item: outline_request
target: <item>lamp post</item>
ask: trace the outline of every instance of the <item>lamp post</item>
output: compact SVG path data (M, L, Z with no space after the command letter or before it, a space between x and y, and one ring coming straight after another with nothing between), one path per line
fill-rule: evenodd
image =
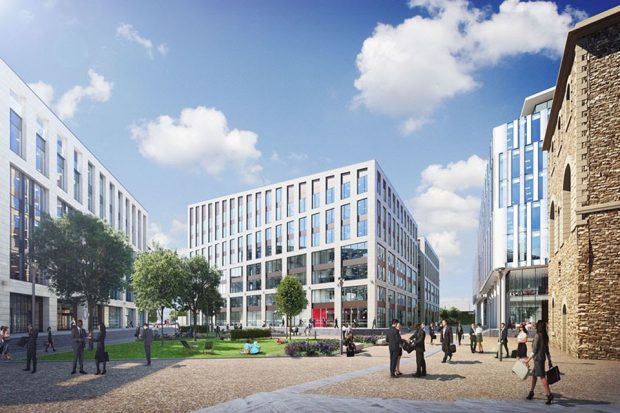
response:
M502 289L502 280L504 273L505 268L497 268L498 274L498 280L499 292L498 296L499 306L498 323L499 329L499 361L501 362L503 358L502 354L503 354L502 348L501 337L502 309L503 309L502 304L502 298L503 294Z
M340 351L340 355L344 354L343 353L342 346L343 348L343 341L342 326L344 325L344 321L342 317L343 311L343 298L342 300L343 292L343 288L344 280L341 276L338 279L338 284L340 288L340 315L341 325L338 332L339 333Z

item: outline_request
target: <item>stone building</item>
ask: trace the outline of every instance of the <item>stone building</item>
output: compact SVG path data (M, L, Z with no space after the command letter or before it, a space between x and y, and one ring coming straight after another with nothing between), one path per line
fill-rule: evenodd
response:
M559 73L543 147L548 153L549 269L549 292L550 296L549 317L551 342L570 354L580 358L607 359L620 359L620 7L619 6L580 22L568 35Z

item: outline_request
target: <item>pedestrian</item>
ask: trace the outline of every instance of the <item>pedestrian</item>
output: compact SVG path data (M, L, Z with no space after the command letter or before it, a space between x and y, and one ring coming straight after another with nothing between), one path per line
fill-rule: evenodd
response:
M144 347L145 355L147 362L146 366L150 366L151 364L151 348L153 340L153 332L150 328L148 324L149 323L144 323L143 331L142 333L142 337L144 341Z
M37 364L36 347L38 335L38 331L33 328L32 324L28 324L27 329L28 335L26 343L27 361L27 366L22 370L26 371L30 371L31 360L32 362L32 374L36 373Z
M91 334L90 340L97 343L96 353L95 354L96 368L97 370L95 374L98 375L105 375L107 371L106 368L106 364L108 360L107 354L105 350L106 327L104 323L100 321L99 326L99 331L97 337L93 339ZM103 370L100 370L100 363L103 363Z
M476 332L475 334L476 329L475 325L472 323L470 326L469 334L470 342L470 349L472 353L475 353L476 351Z
M412 337L416 354L416 370L415 377L421 377L427 375L426 369L426 365L424 357L425 347L425 333L423 329L419 323L415 323L415 331Z
M337 328L338 328L338 318L335 318L335 322L334 327Z
M476 342L478 347L478 351L479 353L483 353L483 344L482 346L483 338L483 332L482 325L478 322L477 327L475 332L476 334Z
M435 330L435 326L434 322L431 322L429 326L429 334L431 339L430 341L431 346L436 338Z
M452 356L451 346L453 342L453 334L452 330L449 326L447 320L443 319L442 322L441 338L442 350L444 352L444 356L442 362L442 363L446 363L447 359L451 360Z
M220 333L221 329L220 331L220 327L221 326L217 325L215 331L217 339L218 338L222 337L221 336Z
M508 329L505 323L501 323L500 345L499 351L501 356L501 354L505 348L506 352L506 358L510 357L510 353L507 346L508 336Z
M386 338L388 342L390 358L390 378L398 377L396 373L397 362L399 354L399 349L401 349L401 337L399 331L397 327L398 323L399 323L397 319L393 319L391 323L391 327L387 333Z
M48 326L47 331L47 340L45 344L45 352L48 352L48 349L51 347L53 351L56 351L53 340L52 334L52 330L50 326Z
M10 334L8 326L3 326L0 332L0 334L2 337L3 346L2 353L2 360L11 360L12 356L9 350Z
M73 370L72 368L71 374L75 374L77 365L79 361L80 370L78 371L82 374L87 374L83 367L83 353L85 346L85 342L87 337L87 333L83 328L83 324L82 320L78 320L77 325L73 327L72 332L73 365Z
M532 375L531 388L526 398L529 400L533 399L535 386L538 378L540 377L545 392L546 400L546 404L551 404L554 397L550 390L545 371L545 362L548 357L549 350L548 345L546 327L545 323L539 320L536 325L536 335L534 338L532 345L532 352L529 358L527 359L526 364L529 368L529 362L534 358L534 367ZM553 365L549 359L549 361L550 367Z
M399 347L397 360L396 367L395 371L397 376L401 376L402 374L400 370L400 362L403 354L402 343L404 340L400 339L402 340L399 343ZM401 327L400 323L397 323L396 328L398 331L400 336L400 334Z
M457 332L458 344L460 347L461 343L462 337L464 333L463 330L461 323L459 322L457 326Z
M517 350L517 358L522 359L527 358L527 344L528 335L526 327L523 322L519 327L519 332L517 336L518 345Z

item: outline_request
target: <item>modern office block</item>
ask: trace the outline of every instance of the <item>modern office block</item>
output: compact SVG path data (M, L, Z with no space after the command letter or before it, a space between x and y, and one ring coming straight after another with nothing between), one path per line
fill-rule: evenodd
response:
M41 332L49 326L56 330L69 329L72 320L86 318L86 309L73 303L60 300L48 287L48 282L40 273L34 274L29 265L28 236L46 213L55 218L74 210L95 215L126 235L130 244L138 251L146 247L148 219L147 211L78 139L29 87L0 59L0 169L0 324L9 326L12 333L24 332L32 314L32 282L34 277L35 297L34 324ZM97 306L96 320L103 319L108 327L114 328L137 325L145 316L137 311L131 291L116 291L108 304Z
M190 255L201 254L222 271L220 290L227 303L215 320L220 324L241 323L245 326L283 325L283 316L276 311L275 300L276 289L284 276L297 277L304 286L309 304L306 310L294 321L313 319L316 327L342 326L343 322L362 327L386 328L393 317L407 324L418 320L418 228L415 220L376 161L361 163L188 205L188 243Z
M547 164L546 155L542 150L543 138L554 90L552 88L525 98L520 118L494 128L481 202L473 290L477 321L496 329L500 322L514 323L533 322L547 317L548 291L547 264L548 259L546 207L547 203L546 184Z
M419 256L418 289L418 321L427 324L434 321L436 322L440 320L439 289L439 258L426 238L420 237L418 241L420 252Z

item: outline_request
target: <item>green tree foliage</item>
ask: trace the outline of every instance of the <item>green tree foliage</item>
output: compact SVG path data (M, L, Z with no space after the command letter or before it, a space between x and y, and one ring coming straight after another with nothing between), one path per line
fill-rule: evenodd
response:
M302 310L305 309L308 303L305 292L301 283L296 277L290 276L286 276L278 286L275 298L276 304L278 311L286 316L287 320L287 325L290 327L292 317L296 316L301 313ZM290 328L289 329L289 337L290 335Z
M218 310L222 300L218 290L221 274L216 268L212 267L202 255L197 255L183 260L183 276L180 282L179 289L179 296L177 300L176 308L183 311L190 311L192 318L192 330L194 333L194 340L196 340L196 332L197 316L199 311L203 311L206 315L210 315L207 311L210 305L210 301L214 301L218 306Z
M35 264L48 277L50 288L61 298L78 302L86 305L88 309L88 330L92 331L96 304L106 304L113 292L125 288L124 279L131 271L133 259L133 251L123 234L117 232L97 218L76 211L57 219L44 218L31 236L32 258Z
M165 308L172 308L177 300L184 276L185 271L183 262L176 252L155 245L153 250L141 253L136 260L132 279L132 288L136 294L136 303L138 307L149 311L156 310L160 313L162 336L163 338L164 318L163 320Z

